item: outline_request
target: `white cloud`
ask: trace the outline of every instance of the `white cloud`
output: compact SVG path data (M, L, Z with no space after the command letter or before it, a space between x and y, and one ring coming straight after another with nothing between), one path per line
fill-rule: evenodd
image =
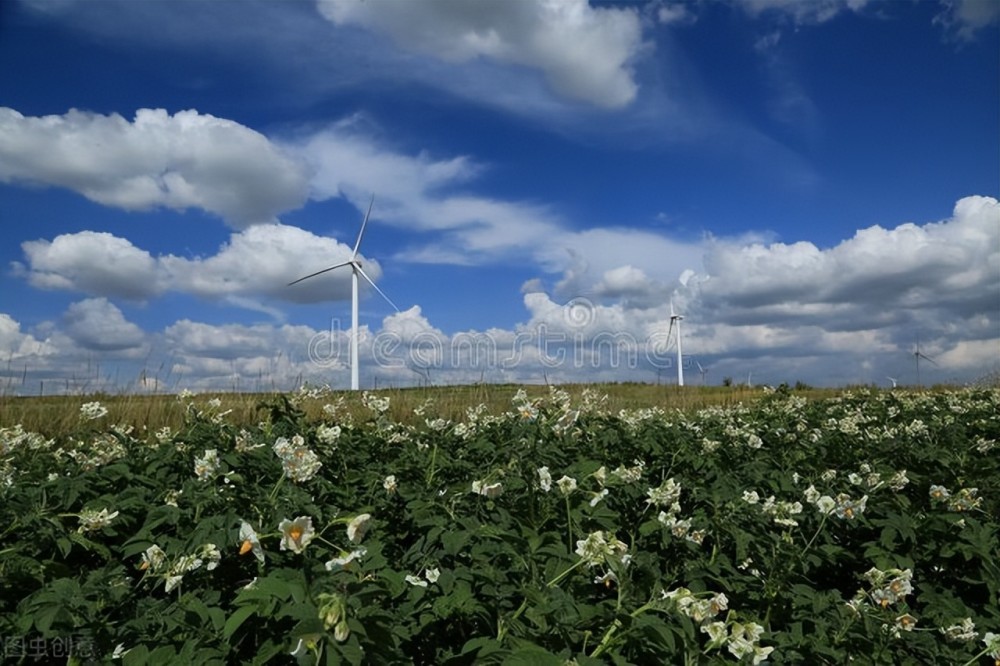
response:
M21 243L29 266L14 264L15 273L25 275L31 285L43 289L58 289L78 291L95 295L117 297L134 300L144 300L162 293L165 287L165 276L157 261L149 253L134 246L127 240L105 232L83 231L77 233L59 235L51 241L39 240Z
M594 288L594 292L601 297L614 298L645 296L649 295L656 286L642 270L627 264L617 268L605 271L601 279Z
M822 249L807 243L771 244L716 241L706 246L705 267L682 283L675 268L663 273L671 277L661 282L640 263L627 261L600 271L584 265L574 279L595 297L562 298L543 291L539 280L526 285L524 321L504 329L444 333L417 306L385 318L379 326L361 326L362 383L367 386L485 381L651 381L674 377L672 340L667 339L671 296L683 316L688 382L700 381L695 361L709 369L713 383L728 375L741 382L752 372L754 384L803 380L816 385L882 381L887 374L909 384L916 380L911 350L918 335L922 350L939 363L921 368L921 381L970 380L987 372L1000 346L997 304L1000 300L1000 203L990 197L967 197L956 203L953 214L942 222L866 228L834 247ZM172 357L167 384L175 389L290 388L303 381L347 385L347 330L318 331L307 326L212 324L183 319L159 332L141 332L104 298L75 303L60 321L25 333L11 316L0 316L0 343L36 378L82 376L91 357L104 358L101 382L106 385L111 363L127 363L126 352L151 349L157 354L144 362L155 368ZM217 297L268 298L271 276L259 285L236 269L240 257L259 256L284 241L290 249L314 240L304 231L262 226L242 232L216 256L235 251L234 258L191 260L182 268L211 285L232 269L234 287L213 293ZM22 373L16 362L0 374L9 387ZM139 377L143 366L135 358L123 377ZM192 279L184 289L210 293ZM159 267L167 277L183 269Z
M938 310L951 316L968 317L1000 299L1000 285L995 281L1000 259L1000 206L994 198L975 196L958 201L952 219L920 226L910 223L889 230L876 226L858 231L855 236L826 251L807 242L741 246L723 242L711 246L706 257L706 270L710 277L700 285L702 298L716 310L750 311L766 306L838 305L851 308L855 320L874 322L888 310ZM806 318L812 314L807 308L802 313Z
M68 188L100 204L130 210L146 210L163 207L179 210L198 208L220 216L236 228L275 220L279 213L299 207L305 202L308 175L305 169L262 135L238 123L189 110L171 115L163 109L139 109L132 123L117 114L107 116L74 109L63 115L27 117L5 106L0 109L0 182L21 182Z
M124 239L105 232L86 231L58 236L52 241L31 241L23 244L27 265L15 264L15 273L26 276L31 285L41 288L82 292L97 296L143 300L171 291L212 299L223 299L236 306L273 314L277 312L256 299L305 303L350 299L351 271L345 267L290 287L289 283L307 274L349 260L353 249L331 238L317 236L300 228L283 225L257 225L231 234L229 241L213 256L188 258L171 255L153 256ZM366 273L376 283L382 275L380 264L358 254ZM370 289L362 278L363 293Z
M555 91L602 107L619 108L634 100L638 87L632 78L631 65L641 46L641 26L637 13L631 8L591 7L586 0L550 0L511 2L503 0L480 0L471 7L468 3L438 0L417 3L376 0L317 0L317 6L323 15L336 24L354 23L387 33L402 47L450 62L465 62L479 57L539 69Z
M656 14L658 22L669 25L678 24L688 24L696 22L697 18L686 3L665 3L658 7Z
M455 190L484 172L485 167L464 156L436 159L426 154L411 156L381 145L356 129L357 119L351 119L315 133L290 148L301 154L314 171L312 197L318 200L344 195L361 211L366 210L372 191L376 196L373 220L403 228L437 234L433 242L401 251L400 259L417 262L470 264L490 262L539 243L559 230L560 220L543 206L461 193Z
M971 41L975 39L977 32L989 26L997 23L1000 18L1000 4L994 0L941 0L943 11L935 17L934 22L942 26L946 33L961 41Z
M119 351L139 348L144 344L145 333L135 324L126 320L121 310L104 298L82 300L70 305L63 316L66 333L78 344L85 349L99 351Z
M351 271L347 266L292 286L287 284L306 275L350 260L353 248L328 237L321 237L296 227L284 225L258 225L231 235L230 241L211 257L191 259L173 256L162 257L159 261L171 278L171 289L210 298L232 296L259 297L303 303L350 299ZM382 275L380 264L359 254L365 272L376 283Z
M869 0L737 0L744 10L754 16L769 12L772 13L788 15L798 24L816 24L825 22L846 11L859 11L869 4Z
M40 357L49 355L54 352L46 340L37 339L33 335L22 332L20 323L8 314L0 312L0 351L9 363L31 356L36 356Z

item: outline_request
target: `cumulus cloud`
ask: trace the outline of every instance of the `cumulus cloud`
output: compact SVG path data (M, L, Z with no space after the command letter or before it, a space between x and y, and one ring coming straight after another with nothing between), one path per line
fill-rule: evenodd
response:
M165 288L166 276L158 262L149 253L134 246L127 240L105 232L84 231L76 233L59 235L51 241L41 240L23 242L22 246L27 262L27 267L19 263L14 266L15 273L26 276L31 285L43 289L57 289L78 291L95 295L117 297L134 300L144 300L162 293Z
M762 318L772 314L767 308L787 308L787 317L810 317L810 306L837 305L868 313L867 321L875 321L888 310L936 309L963 318L982 311L1000 299L1000 285L995 281L1000 259L1000 207L995 199L975 195L958 201L951 219L919 226L910 222L889 230L876 226L858 231L855 236L825 251L808 242L742 245L720 242L710 247L705 260L709 279L700 284L702 298L716 309L728 308L737 312L756 310Z
M126 320L120 309L103 297L75 302L69 306L64 315L65 332L84 349L99 351L117 351L141 347L145 339L145 334L137 325Z
M641 26L637 13L631 8L591 7L587 0L523 2L507 2L503 0L482 0L471 7L464 3L439 0L415 4L390 0L359 2L352 0L317 0L317 6L324 16L336 24L354 23L387 33L401 46L450 62L465 62L479 57L539 69L556 92L609 109L623 107L635 98L638 87L632 78L631 65L641 47Z
M13 109L4 107L0 109L0 182L19 182L67 188L101 204L128 210L147 210L159 207L181 210L197 208L219 216L232 226L240 229L252 224L274 221L279 213L300 207L306 201L308 173L303 166L257 132L235 122L190 110L171 115L163 109L139 109L131 123L118 114L102 115L74 109L63 115L27 117Z
M0 312L0 353L6 356L9 363L28 357L41 357L52 354L53 350L46 340L37 338L29 333L22 332L20 323L8 314Z
M139 300L144 300L173 291L210 299L223 299L235 306L275 313L255 299L308 303L350 299L351 271L345 267L290 287L289 283L307 274L349 260L354 249L331 238L318 236L296 227L281 225L257 225L240 232L234 232L216 254L206 257L153 256L124 239L105 232L86 231L58 236L52 241L30 241L22 244L27 264L15 264L15 273L25 276L32 285L41 288L82 292L97 296ZM378 263L358 254L366 273L375 282L383 273Z
M385 318L378 326L361 326L362 383L367 386L480 381L658 381L673 377L675 340L669 333L671 299L684 317L684 345L689 384L700 380L699 363L715 384L725 376L762 383L803 380L817 385L880 381L888 374L905 383L916 382L912 351L918 334L923 352L937 359L938 366L921 367L922 381L970 380L988 370L1000 346L997 305L1000 299L1000 202L976 195L958 201L950 218L938 222L866 228L833 247L822 249L807 243L747 243L717 240L706 245L704 268L660 283L640 264L626 261L600 272L583 267L577 279L593 296L560 297L537 280L525 286L523 321L508 328L447 333L436 327L417 306ZM173 359L170 374L178 388L290 388L303 381L344 386L348 380L348 330L272 324L222 325L181 319L160 332L142 332L125 320L121 312L104 299L90 299L73 305L57 323L25 332L10 316L0 316L0 341L24 365L45 376L82 374L81 363L96 351L122 360L131 350L156 349L159 359ZM212 258L168 269L158 257L162 274L208 272ZM254 298L253 281L233 269L238 292ZM287 233L277 228L275 240L261 241L266 249ZM240 232L248 239L270 226ZM233 241L229 251L254 253ZM221 262L208 284L225 274ZM0 370L8 383L16 373Z

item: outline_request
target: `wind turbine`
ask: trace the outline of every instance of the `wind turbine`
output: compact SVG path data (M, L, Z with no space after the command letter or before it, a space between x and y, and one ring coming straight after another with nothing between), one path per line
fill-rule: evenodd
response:
M363 270L361 262L358 258L358 253L363 234L371 212L374 201L374 194L360 229L350 260L343 262L308 275L291 282L289 286L345 266L350 266L352 271L352 323L350 344L351 390L359 390L358 333L358 288L360 275L399 313L399 309Z
M892 383L892 387L893 389L897 388L898 384L898 383L897 379L889 376L886 376L886 380L887 379Z
M708 369L703 367L700 362L696 361L696 365L701 375L701 382L704 387L706 380L706 376L708 372Z
M913 354L915 360L916 370L917 387L921 386L920 375L920 362L921 358L935 365L938 365L933 359L923 354L920 350L919 340L918 339Z
M672 301L671 300L670 307L671 312L670 317L670 324L668 330L668 340L676 322L677 332L677 378L678 386L684 386L682 358L682 350L680 322L684 317L675 313Z

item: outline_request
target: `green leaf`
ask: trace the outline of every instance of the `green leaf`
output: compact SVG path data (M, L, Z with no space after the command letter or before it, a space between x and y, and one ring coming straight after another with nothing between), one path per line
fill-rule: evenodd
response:
M223 638L228 641L244 622L256 612L256 608L252 606L242 606L237 609L225 622L223 630Z

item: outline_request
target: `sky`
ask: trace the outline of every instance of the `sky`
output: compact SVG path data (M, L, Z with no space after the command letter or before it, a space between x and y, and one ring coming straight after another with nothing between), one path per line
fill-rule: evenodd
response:
M968 383L1000 370L1000 9L994 0L730 0L614 2L591 0L9 0L0 8L0 394L289 390L305 384L348 387L352 270L344 267L289 287L297 278L349 260L370 204L371 210L357 259L387 299L361 279L359 340L362 389L481 382L678 382L678 328L686 385L808 383L817 386Z

